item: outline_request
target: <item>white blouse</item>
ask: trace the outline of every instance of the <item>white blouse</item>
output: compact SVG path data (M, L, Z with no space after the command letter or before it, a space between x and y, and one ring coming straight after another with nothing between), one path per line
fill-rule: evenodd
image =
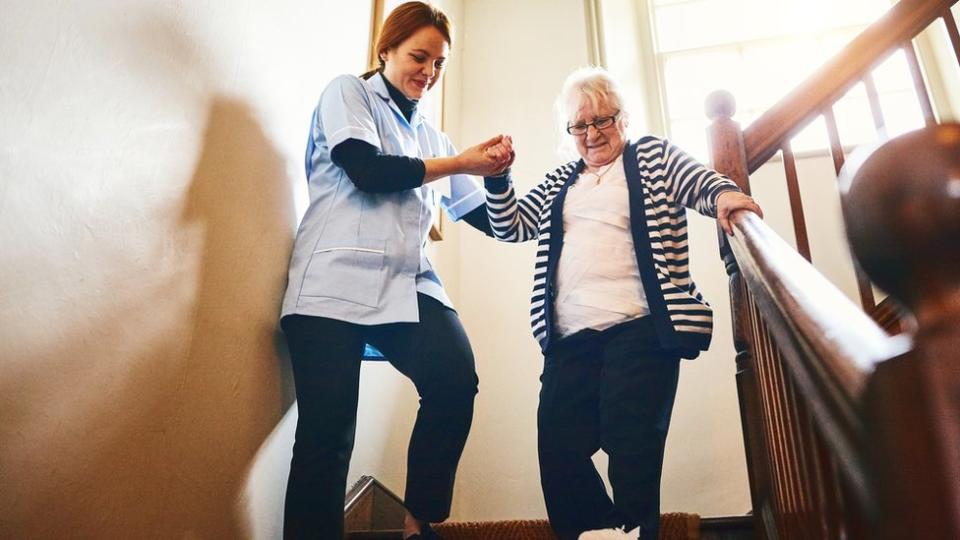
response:
M623 163L621 157L605 169L601 168L598 173L582 173L566 194L563 210L563 247L557 268L557 295L555 303L556 327L559 336L567 336L584 329L602 330L648 314L649 310L639 273L630 226L629 199Z

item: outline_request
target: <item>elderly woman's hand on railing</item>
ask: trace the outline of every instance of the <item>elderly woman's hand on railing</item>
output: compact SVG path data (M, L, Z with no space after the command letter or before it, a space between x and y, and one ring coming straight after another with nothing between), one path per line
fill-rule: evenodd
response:
M730 190L721 193L717 199L717 219L721 227L727 235L732 235L732 226L729 219L732 213L740 209L752 211L762 218L764 213L761 208L752 197L743 193L738 191Z

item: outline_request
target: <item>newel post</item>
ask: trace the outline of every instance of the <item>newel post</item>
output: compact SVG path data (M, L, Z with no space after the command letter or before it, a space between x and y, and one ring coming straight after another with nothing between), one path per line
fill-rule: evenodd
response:
M752 351L756 349L751 342L751 312L746 286L724 233L720 230L720 251L728 274L734 344L736 352L736 378L751 494L756 530L759 538L765 538L763 517L771 503L769 458L763 440L763 417ZM712 121L708 131L713 168L732 179L746 193L750 192L742 129L732 118L736 110L735 100L728 91L716 91L708 96L705 106L706 114Z
M879 365L870 379L863 403L867 450L880 501L879 523L874 524L879 538L960 538L960 123L928 127L894 139L850 166L841 179L842 203L850 244L859 263L872 280L910 311L917 322L907 336L892 339L913 339L911 350Z

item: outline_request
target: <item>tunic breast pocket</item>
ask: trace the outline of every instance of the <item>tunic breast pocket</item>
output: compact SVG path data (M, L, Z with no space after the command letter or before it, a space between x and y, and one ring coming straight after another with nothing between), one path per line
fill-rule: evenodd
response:
M301 294L303 296L333 298L371 307L378 307L386 273L385 262L385 241L381 239L359 239L349 244L326 245L318 244L307 267Z

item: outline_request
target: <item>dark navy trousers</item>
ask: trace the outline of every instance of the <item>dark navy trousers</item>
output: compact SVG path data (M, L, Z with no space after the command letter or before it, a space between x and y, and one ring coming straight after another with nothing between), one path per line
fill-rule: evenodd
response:
M678 352L663 349L659 344L653 324L648 316L601 331L585 330L560 340L546 352L538 416L538 445L542 487L550 523L560 540L574 540L585 530L624 526L629 530L641 526L643 539L657 539L660 513L660 483L665 444L678 382L680 356ZM612 501L591 458L601 448L609 457L608 477L613 490Z
M418 294L420 322L364 326L326 318L297 315L285 316L281 322L291 353L299 414L285 502L284 539L342 540L343 534L343 514L347 475L355 438L361 359L365 342L375 346L397 369L414 383L420 397L420 405L407 452L407 477L404 504L414 517L425 522L441 522L449 516L455 475L471 424L478 379L469 342L456 313L431 297Z

